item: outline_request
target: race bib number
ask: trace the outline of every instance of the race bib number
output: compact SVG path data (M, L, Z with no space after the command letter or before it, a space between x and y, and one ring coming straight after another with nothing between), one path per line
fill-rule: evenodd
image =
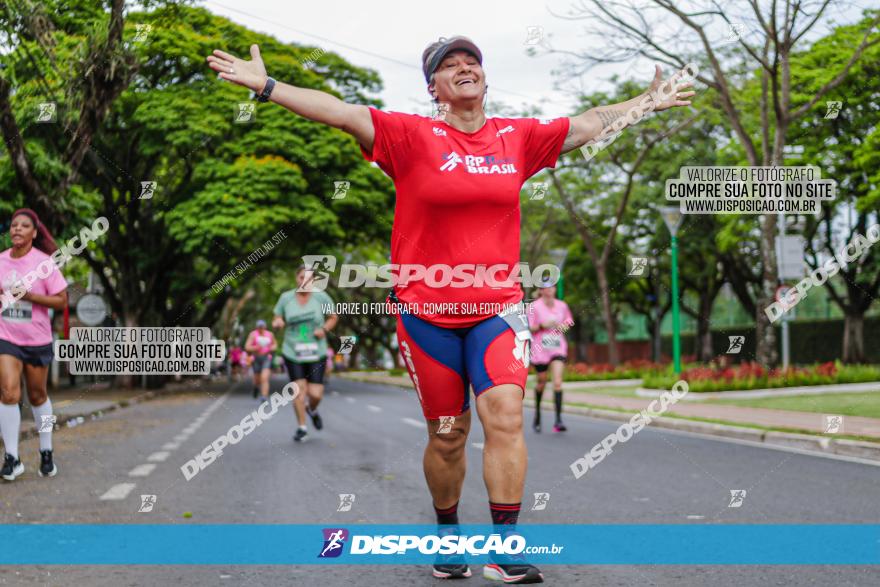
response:
M297 342L294 346L294 353L297 360L301 362L309 362L316 361L320 358L318 352L318 344L314 342L305 343L301 342Z
M271 338L266 336L258 336L257 338L256 336L256 341L259 346L263 348L265 348L269 347L271 340Z
M4 321L16 323L30 323L32 320L32 302L19 300L8 307L0 315Z
M557 349L561 348L561 338L557 335L544 335L541 339L541 344L544 349Z
M498 314L508 325L515 332L515 341L513 351L513 356L515 360L520 361L527 369L530 361L530 353L531 333L529 328L524 306L521 301L518 305Z

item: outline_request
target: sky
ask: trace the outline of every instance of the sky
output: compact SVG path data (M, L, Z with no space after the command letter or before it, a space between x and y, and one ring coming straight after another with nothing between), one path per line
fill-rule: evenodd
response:
M529 27L542 27L544 37L557 48L568 48L564 42L584 38L583 23L554 16L551 11L561 15L571 10L574 0L531 1L527 0L463 2L441 2L372 0L364 3L347 0L328 0L321 2L291 2L279 0L205 0L202 4L213 12L251 29L269 34L283 41L317 46L336 53L355 65L374 69L379 72L385 87L380 96L387 110L430 113L430 103L421 69L421 53L427 45L442 36L464 35L473 39L483 53L490 99L517 109L540 107L544 115L551 117L571 114L575 104L571 92L555 91L552 70L560 67L563 57L545 54L534 57L527 56ZM600 88L603 80L615 72L643 80L647 88L653 74L653 66L646 62L635 66L619 65L597 70L595 78L587 81L592 90ZM536 46L539 53L547 52Z
M536 44L537 56L527 56L529 27L540 27L547 46L564 51L601 51L607 45L607 38L589 34L586 21L566 18L579 4L581 0L495 0L434 2L426 0L325 0L317 2L286 0L201 0L201 4L210 10L250 29L271 35L283 41L318 47L338 54L355 65L376 70L385 84L379 96L386 110L430 114L431 106L421 68L421 53L427 45L442 36L466 35L482 49L490 99L518 112L538 108L544 117L572 115L576 104L572 90L574 84L584 92L610 89L609 78L613 75L643 81L647 90L654 73L654 64L646 59L598 67L567 85L568 91L557 89L553 72L561 68L565 57L559 53L549 53ZM858 19L862 7L872 4L877 0L849 0L831 3L819 23L851 23ZM668 38L671 47L681 35L677 32L678 22L659 9L640 12L657 35ZM741 1L722 3L734 19L746 5ZM724 41L728 31L720 28L711 31L713 45ZM825 32L817 27L809 38ZM669 76L674 72L668 66L663 72Z

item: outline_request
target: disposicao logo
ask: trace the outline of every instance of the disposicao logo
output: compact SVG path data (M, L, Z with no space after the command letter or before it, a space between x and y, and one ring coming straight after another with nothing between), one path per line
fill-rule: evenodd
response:
M340 528L326 528L322 530L324 536L323 547L317 558L328 558L339 557L343 551L344 544L349 535L348 530Z

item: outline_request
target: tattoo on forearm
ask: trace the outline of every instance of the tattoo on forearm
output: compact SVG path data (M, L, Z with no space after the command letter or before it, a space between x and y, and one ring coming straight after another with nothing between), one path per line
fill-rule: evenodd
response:
M609 127L616 120L624 116L624 112L617 110L597 110L596 112L600 119L601 120L603 129Z

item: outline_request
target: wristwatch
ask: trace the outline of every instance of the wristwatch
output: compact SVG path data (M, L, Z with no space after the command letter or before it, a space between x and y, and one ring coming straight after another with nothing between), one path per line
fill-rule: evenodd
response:
M269 101L269 98L274 88L276 82L272 77L267 77L267 81L265 86L262 91L257 97L257 101L265 103Z

